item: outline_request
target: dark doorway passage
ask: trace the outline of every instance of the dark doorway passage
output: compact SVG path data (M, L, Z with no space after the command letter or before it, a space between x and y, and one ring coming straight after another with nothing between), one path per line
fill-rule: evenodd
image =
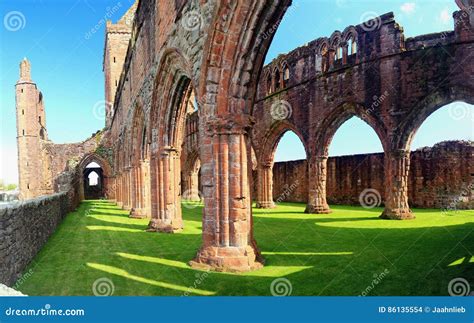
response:
M96 162L91 162L84 168L83 175L84 191L84 195L85 199L99 199L105 197L104 190L104 177L103 170Z

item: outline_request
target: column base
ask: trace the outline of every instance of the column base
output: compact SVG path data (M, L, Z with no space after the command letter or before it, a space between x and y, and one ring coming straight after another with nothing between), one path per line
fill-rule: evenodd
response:
M132 218L142 219L147 218L146 214L144 209L138 208L136 209L131 209L129 217Z
M116 205L120 208L124 207L123 206L123 202L116 202Z
M195 259L189 262L189 265L194 268L204 270L211 270L221 272L245 272L263 268L263 260L260 254L256 248L249 245L246 247L206 247L199 250Z
M270 209L275 208L276 206L274 202L272 201L270 202L257 202L256 205L257 208Z
M178 224L165 223L165 221L158 219L151 219L148 225L148 227L146 231L151 232L172 233L176 233L181 232L183 228L183 224L177 225Z
M378 217L382 219L399 220L404 220L415 219L415 217L413 213L412 213L410 209L398 209L390 210L386 208L383 212L383 213Z
M329 207L328 205L323 206L315 205L311 205L309 204L306 206L305 213L316 214L328 214L332 213L332 211Z

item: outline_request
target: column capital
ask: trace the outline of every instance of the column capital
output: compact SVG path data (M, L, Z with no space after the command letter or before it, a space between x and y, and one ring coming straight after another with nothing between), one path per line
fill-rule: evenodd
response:
M328 155L322 155L320 154L318 155L311 156L307 159L310 161L314 162L323 161L328 159Z
M212 136L216 135L233 134L245 134L249 133L255 122L253 117L249 115L245 114L239 114L237 115L233 115L217 116L210 119L206 123L206 133Z
M387 155L392 157L399 158L404 158L409 156L410 155L410 151L405 149L393 149L391 150L386 152Z
M258 165L259 167L264 168L272 168L274 163L272 160L263 160L265 161L261 161Z

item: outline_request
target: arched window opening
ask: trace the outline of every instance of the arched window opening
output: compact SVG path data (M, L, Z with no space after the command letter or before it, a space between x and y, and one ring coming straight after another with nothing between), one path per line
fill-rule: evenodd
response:
M354 38L352 37L348 39L348 50L349 56L357 53L357 43L356 43Z
M41 130L40 128L40 133L39 134L41 139L44 140L45 138L45 133L43 127Z
M280 162L306 159L306 152L303 144L298 136L293 131L289 130L290 131L285 132L280 139L277 144L274 157L274 162Z
M86 167L87 168L100 168L100 165L95 162L93 162L89 163Z
M272 143L272 137L270 137L268 144L274 146L267 146L264 152L269 155L260 156L257 168L256 194L257 198L256 205L260 208L271 208L282 202L305 202L307 195L304 191L308 180L307 171L306 150L300 138L291 130L287 130L278 138L276 143Z
M410 167L408 177L408 202L411 207L435 208L444 209L448 208L447 213L453 210L472 209L474 205L474 190L472 186L474 182L474 174L472 170L473 160L472 152L474 140L474 105L458 101L439 108L425 119L419 127L408 134L411 138L411 144L407 148L411 150L410 155Z
M104 176L104 171L100 165L96 162L92 161L85 166L83 170L83 181L84 199L99 199L105 197L104 184L105 177Z
M373 192L376 199L374 206L381 206L385 188L384 177L384 156L382 143L374 129L365 122L357 117L352 117L340 126L336 131L330 143L328 151L329 158L326 163L326 196L328 204L360 205L359 197L366 192Z
M457 140L474 141L474 106L463 102L454 102L440 108L433 113L425 120L417 130L410 148L413 150L425 147L431 147L440 142L445 141L453 141ZM432 130L436 128L436 132Z
M376 133L367 123L356 117L353 117L346 121L336 132L329 147L329 156L341 156L361 154L378 153L383 152L383 147Z
M287 87L288 86L288 82L290 77L290 71L288 67L285 67L283 71L283 87Z
M328 59L329 53L328 48L325 44L321 49L321 72L325 73L326 72L328 71Z
M336 62L341 59L342 59L342 47L338 46L337 46L335 50L334 57L334 61Z
M89 182L89 186L97 186L98 184L99 175L94 171L90 172L92 173L89 173L88 178Z

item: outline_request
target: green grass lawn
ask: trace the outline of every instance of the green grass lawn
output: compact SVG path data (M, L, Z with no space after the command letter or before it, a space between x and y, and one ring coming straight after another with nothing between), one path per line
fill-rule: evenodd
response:
M370 295L446 295L449 280L462 276L474 285L474 211L460 211L445 215L438 210L414 210L417 219L408 221L392 221L379 219L382 208L367 210L360 207L332 206L333 213L329 215L304 214L304 204L283 203L273 210L254 209L254 229L257 242L266 260L265 268L253 272L238 274L205 272L192 269L186 263L194 257L201 243L201 208L183 208L185 229L181 233L171 234L145 232L148 219L128 219L127 212L106 201L84 201L76 212L70 213L32 263L16 286L21 291L29 295L93 295L92 286L97 279L106 278L113 282L115 295L271 295L270 287L275 278L284 277L291 283L292 295L358 295L362 293Z

